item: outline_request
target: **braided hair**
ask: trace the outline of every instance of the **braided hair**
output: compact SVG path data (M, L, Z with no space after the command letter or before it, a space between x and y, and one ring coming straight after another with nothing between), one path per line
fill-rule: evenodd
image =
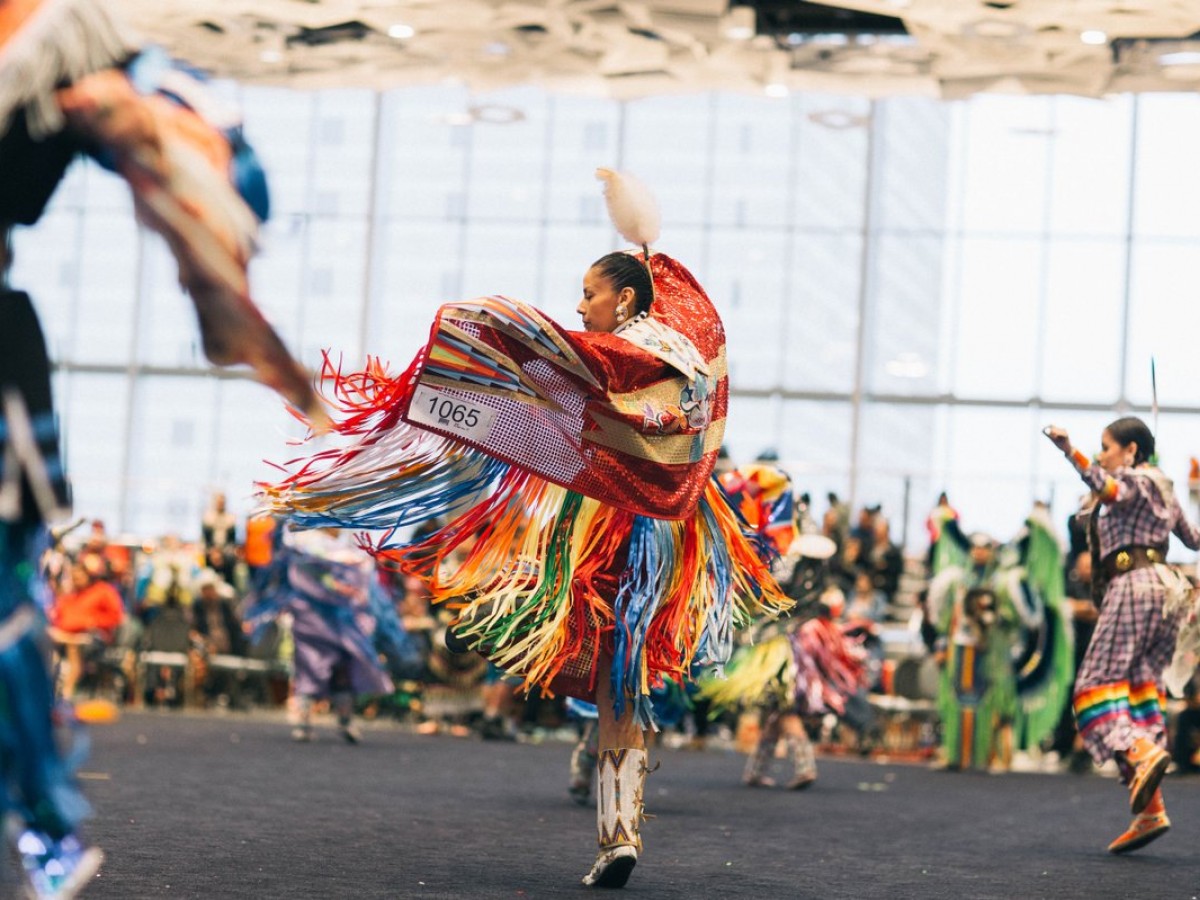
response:
M1108 425L1105 429L1120 446L1126 447L1135 442L1137 447L1134 462L1135 466L1146 462L1154 456L1155 450L1155 438L1147 425L1138 417L1127 416L1118 419Z
M645 262L640 256L618 251L602 256L591 267L610 282L615 294L627 287L632 288L635 294L634 307L634 315L649 312L653 296L653 287L649 271Z

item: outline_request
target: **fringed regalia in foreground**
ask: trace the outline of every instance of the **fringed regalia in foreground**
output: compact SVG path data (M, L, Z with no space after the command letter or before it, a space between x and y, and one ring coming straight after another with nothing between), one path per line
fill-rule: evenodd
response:
M166 239L178 263L180 280L195 304L208 357L218 364L249 362L259 376L320 422L323 416L306 377L249 299L246 268L253 249L258 219L266 217L266 184L236 121L219 113L196 79L158 53L144 48L113 18L112 4L89 0L0 0L0 400L0 451L0 725L0 812L13 811L21 821L18 848L31 889L36 897L69 898L83 888L100 865L101 852L81 846L75 831L86 807L53 740L51 717L53 697L42 646L43 621L35 599L45 591L37 564L46 540L46 522L65 505L65 480L57 446L57 425L50 403L49 363L41 330L28 295L5 287L10 227L36 224L70 163L86 153L127 180L139 220ZM66 718L85 718L85 710L64 710Z
M177 262L180 283L194 304L206 356L216 365L249 364L257 377L319 422L324 420L305 371L293 360L250 298L247 266L257 247L258 222L266 219L270 208L265 177L242 133L240 118L211 95L194 72L168 58L160 49L143 45L116 19L111 4L93 0L0 0L0 223L33 224L73 158L86 154L127 181L138 221L164 238Z
M18 828L17 847L35 897L77 889L93 876L103 857L99 850L82 846L77 831L88 807L74 780L74 764L58 748L53 728L54 692L50 676L44 614L52 599L41 568L41 556L50 544L46 521L65 506L67 491L58 450L57 425L51 403L50 370L43 336L27 295L3 287L4 258L0 258L0 819ZM13 884L2 873L0 883Z
M829 713L845 715L848 703L866 688L865 650L858 643L847 638L820 599L827 582L827 560L835 549L832 541L817 535L799 535L794 520L790 479L778 467L757 465L743 467L722 476L722 484L741 514L755 530L766 555L775 558L775 570L797 604L789 618L760 624L753 644L739 649L723 678L707 678L702 684L700 696L710 701L714 710L743 708L758 711L760 736L748 759L742 781L751 786L773 786L768 770L780 738L784 740L793 772L786 786L795 790L809 787L817 778L815 752L801 717Z
M435 602L447 602L457 611L456 631L529 688L537 687L585 699L595 697L597 654L610 653L615 714L630 704L640 725L653 724L650 690L666 678L685 679L693 663L723 663L731 651L734 624L789 605L711 476L726 417L727 387L724 332L714 307L688 271L672 258L657 253L648 259L655 297L650 312L612 333L568 332L529 305L498 296L442 306L427 345L405 372L392 378L376 362L352 376L327 366L321 380L341 416L333 428L354 443L292 464L292 475L266 490L272 509L298 525L388 530L445 516L447 524L417 544L405 544L390 534L372 543L374 553L428 582Z

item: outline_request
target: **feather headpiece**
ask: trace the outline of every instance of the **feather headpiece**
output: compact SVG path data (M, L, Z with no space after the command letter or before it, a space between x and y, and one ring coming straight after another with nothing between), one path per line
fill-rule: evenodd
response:
M649 259L649 245L658 239L661 227L661 215L657 204L651 192L641 181L632 175L605 168L598 168L595 175L604 182L604 192L609 215L618 232L631 243L642 246L645 256Z

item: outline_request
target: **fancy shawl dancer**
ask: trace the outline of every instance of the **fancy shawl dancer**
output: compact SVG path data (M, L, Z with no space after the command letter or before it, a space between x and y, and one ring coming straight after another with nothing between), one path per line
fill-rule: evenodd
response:
M1170 762L1163 709L1164 673L1176 650L1177 636L1191 589L1165 562L1171 533L1191 549L1200 549L1200 529L1186 519L1169 479L1152 463L1156 439L1141 419L1123 416L1102 431L1100 452L1094 462L1072 445L1066 430L1049 426L1044 433L1066 455L1097 498L1088 522L1089 548L1094 559L1093 596L1102 596L1098 622L1074 685L1074 710L1083 742L1097 765L1114 758L1129 789L1133 822L1108 848L1113 854L1135 850L1163 835L1170 827L1159 785Z
M47 591L37 569L51 520L66 513L68 497L52 403L45 341L29 295L6 286L12 226L36 224L72 159L88 152L129 181L138 218L167 239L199 315L206 353L216 363L250 362L259 376L320 422L324 418L308 380L248 298L246 270L259 218L266 215L266 181L233 120L212 121L214 107L196 80L140 44L112 17L110 4L88 0L0 0L0 501L0 813L20 820L18 848L33 896L68 898L83 888L99 866L103 854L82 844L77 831L87 807L55 742L52 726L53 696L44 652L42 602ZM63 718L85 718L85 710L63 710Z
M358 441L346 449L318 453L268 492L274 510L302 526L390 529L446 515L448 523L426 539L408 545L387 537L374 544L375 552L428 582L434 601L455 601L455 632L525 684L596 702L600 717L597 800L600 852L584 883L615 888L624 885L638 857L646 754L642 729L652 726L651 688L668 678L683 679L694 662L721 662L730 654L733 622L759 610L785 607L787 601L740 530L738 519L711 478L726 417L727 385L724 330L701 286L678 261L647 249L658 233L658 212L647 194L628 178L600 169L614 223L642 252L616 252L599 259L585 274L580 312L586 332L568 332L529 305L496 296L441 306L425 348L402 375L390 378L377 362L354 376L327 369L323 376L344 416L333 429ZM471 547L461 562L452 559L459 546Z
M828 561L836 549L833 541L819 534L800 535L796 527L790 477L776 466L753 464L721 475L721 485L738 511L755 533L764 558L774 560L774 570L796 604L788 618L760 624L753 643L738 650L724 677L712 676L703 680L699 697L710 701L714 710L743 707L756 710L759 717L759 740L747 759L742 782L751 787L769 787L775 784L768 771L781 737L786 746L793 773L784 786L794 790L809 788L817 779L816 756L803 716L846 715L849 703L866 688L865 649L847 637L821 598L829 582Z
M330 699L342 738L351 745L361 742L361 733L352 720L357 696L392 693L393 684L379 658L381 652L403 656L407 639L390 597L380 583L374 559L362 549L343 540L335 530L283 533L271 566L243 619L256 629L285 613L290 614L293 645L293 687L297 708L297 722L291 736L298 741L314 740L312 717L314 699Z

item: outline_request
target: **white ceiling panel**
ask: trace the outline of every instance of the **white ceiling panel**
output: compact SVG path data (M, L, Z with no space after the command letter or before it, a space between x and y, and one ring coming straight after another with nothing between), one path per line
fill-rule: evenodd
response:
M491 0L271 0L111 0L144 35L212 74L245 82L305 87L360 86L379 88L451 80L479 89L531 82L550 89L620 97L714 89L775 92L815 89L873 96L912 93L959 97L983 91L1101 95L1130 91L1192 91L1200 83L1200 0L859 0L823 5L770 0L736 5L720 0L550 0L520 3ZM886 16L896 27L871 28L860 15Z

